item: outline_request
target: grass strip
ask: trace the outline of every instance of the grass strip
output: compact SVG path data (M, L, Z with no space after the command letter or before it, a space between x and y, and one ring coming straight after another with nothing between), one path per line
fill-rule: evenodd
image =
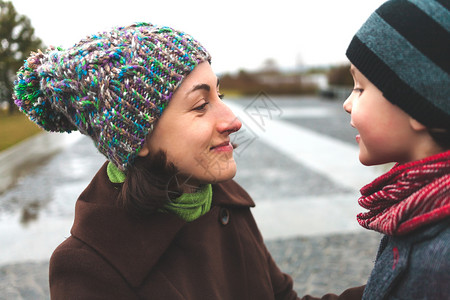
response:
M2 151L30 137L43 131L43 130L27 118L27 116L21 113L14 113L10 115L4 112L0 112L0 151Z

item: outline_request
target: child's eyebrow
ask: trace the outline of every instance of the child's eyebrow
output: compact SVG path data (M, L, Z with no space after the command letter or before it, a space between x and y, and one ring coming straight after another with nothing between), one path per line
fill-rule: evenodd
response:
M351 66L349 70L352 75L355 76L355 71L353 66Z

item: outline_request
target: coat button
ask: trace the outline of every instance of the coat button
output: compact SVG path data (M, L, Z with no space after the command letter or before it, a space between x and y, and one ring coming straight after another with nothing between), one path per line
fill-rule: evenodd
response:
M229 223L230 215L229 210L225 208L221 208L219 214L219 219L222 224L223 225L227 225Z

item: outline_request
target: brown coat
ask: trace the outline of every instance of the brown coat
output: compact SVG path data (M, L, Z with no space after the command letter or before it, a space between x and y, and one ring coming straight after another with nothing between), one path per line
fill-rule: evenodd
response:
M266 248L249 208L255 205L248 194L234 181L213 185L213 205L210 212L189 224L172 214L162 213L144 220L133 218L124 211L112 205L117 196L118 191L106 176L106 163L99 171L90 184L80 196L76 204L75 219L70 236L54 251L50 263L50 290L52 299L162 299L166 300L187 299L201 300L206 299L298 299L292 288L292 279L279 270Z

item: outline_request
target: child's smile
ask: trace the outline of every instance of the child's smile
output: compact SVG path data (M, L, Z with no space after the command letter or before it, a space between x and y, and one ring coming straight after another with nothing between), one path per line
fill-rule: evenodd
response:
M359 134L355 137L360 149L359 160L365 165L373 165L391 162L403 162L414 160L415 154L412 146L416 140L416 131L412 128L410 123L412 118L397 106L385 99L381 91L366 78L357 68L352 65L351 72L354 79L355 87L352 93L344 103L344 109L351 114L351 126L357 129Z

